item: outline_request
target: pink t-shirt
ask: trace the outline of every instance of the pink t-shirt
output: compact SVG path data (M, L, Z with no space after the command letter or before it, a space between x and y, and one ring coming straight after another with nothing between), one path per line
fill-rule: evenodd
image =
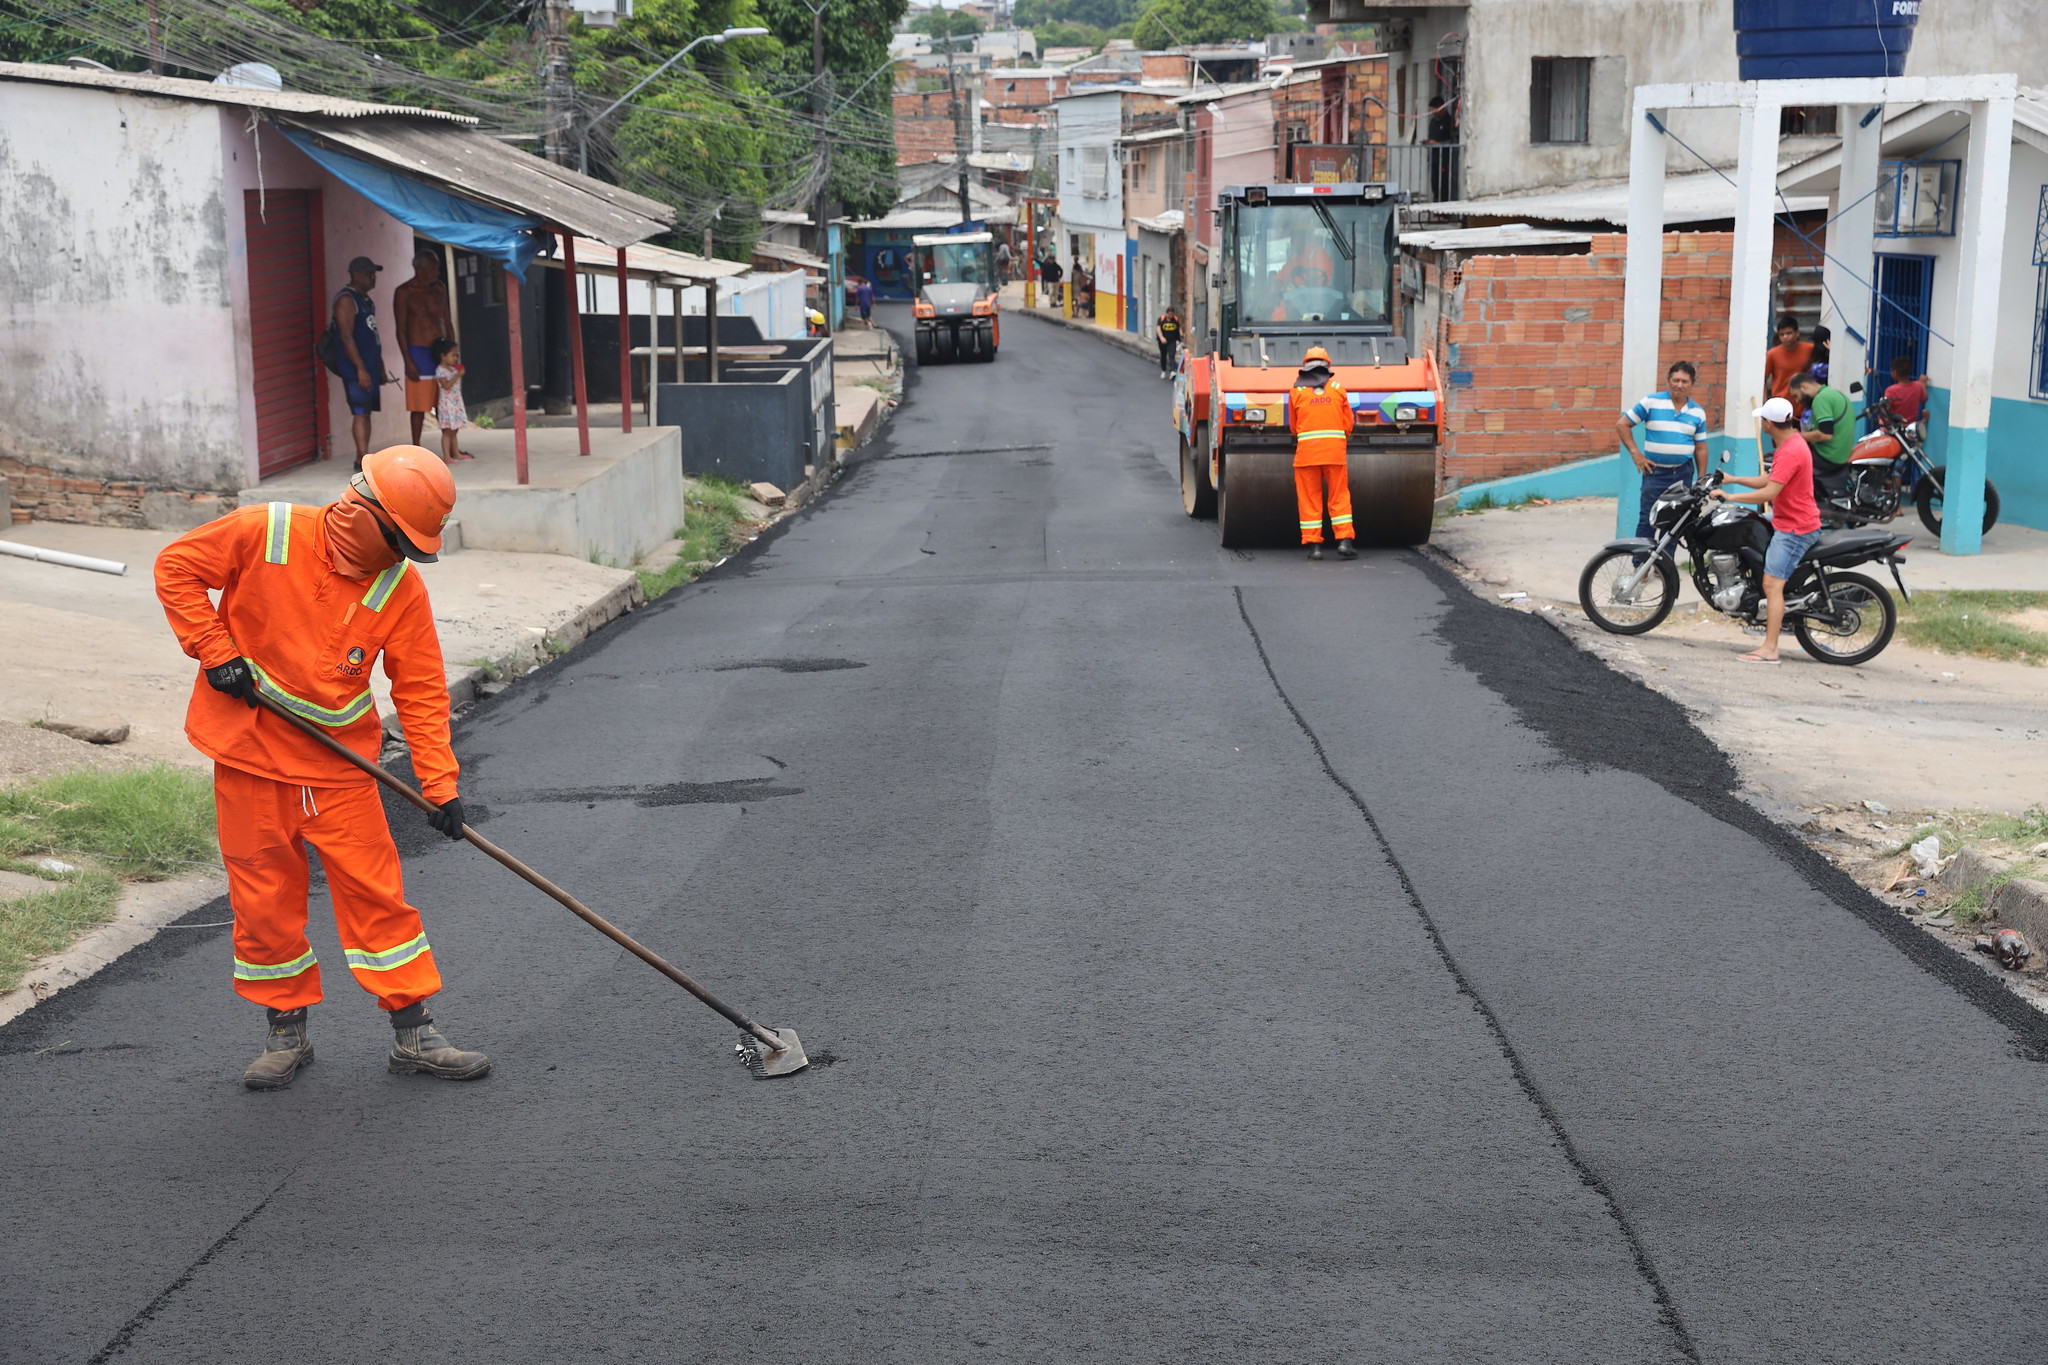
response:
M1884 396L1893 410L1903 422L1910 424L1918 420L1925 401L1925 388L1917 380L1903 383L1895 383L1887 387Z
M1775 448L1769 478L1783 486L1771 506L1771 519L1775 529L1795 534L1806 534L1818 531L1821 526L1813 485L1813 458L1811 450L1804 438L1795 434L1785 439Z

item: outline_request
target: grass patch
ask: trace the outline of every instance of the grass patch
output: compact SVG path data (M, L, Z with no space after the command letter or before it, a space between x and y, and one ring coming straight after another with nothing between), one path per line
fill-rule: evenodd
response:
M19 860L29 855L92 858L117 875L132 879L155 880L190 872L195 864L218 864L212 787L202 775L159 764L120 772L80 771L0 793L0 858Z
M0 992L17 987L30 961L59 950L111 917L119 895L119 882L103 872L80 871L46 892L0 903Z
M13 988L30 960L60 949L110 916L119 897L120 880L160 880L219 863L211 785L202 775L161 764L118 772L82 771L0 792L0 864L46 879L50 889L0 903L0 990ZM74 864L74 871L54 875L36 866L46 856Z
M2048 606L2048 593L2013 591L1947 591L1921 593L1900 606L1901 631L1910 643L1944 653L2022 662L2034 665L2048 664L2048 634L2017 624L2008 618L2022 611Z
M1479 497L1472 502L1461 507L1461 512L1474 513L1497 509L1518 510L1540 500L1529 494L1498 498L1489 490L1481 493Z
M651 601L697 577L745 543L754 524L747 518L744 501L748 493L744 484L717 476L706 476L696 481L686 493L686 523L678 535L682 548L676 561L658 573L638 571L646 598Z

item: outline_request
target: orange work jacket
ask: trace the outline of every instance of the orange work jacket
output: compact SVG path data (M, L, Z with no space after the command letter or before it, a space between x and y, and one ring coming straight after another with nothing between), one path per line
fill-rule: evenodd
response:
M239 509L182 536L160 552L154 572L159 599L184 651L207 669L244 656L253 663L261 692L373 762L380 756L381 728L367 678L380 655L424 794L439 805L457 796L458 766L452 752L444 664L428 595L416 569L405 560L367 580L345 578L334 570L321 508L273 503ZM202 675L195 679L185 727L193 745L219 762L269 779L309 786L348 786L365 780L355 769L279 719L212 688ZM217 611L207 591L222 593Z
M1297 385L1289 394L1289 426L1296 436L1295 467L1347 464L1347 440L1356 423L1346 391L1335 378L1320 387Z

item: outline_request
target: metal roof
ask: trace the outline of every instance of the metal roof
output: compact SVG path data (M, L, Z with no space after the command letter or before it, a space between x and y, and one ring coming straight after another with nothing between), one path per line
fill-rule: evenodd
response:
M468 116L418 107L379 104L296 91L273 91L181 78L89 70L43 64L0 62L0 79L137 93L188 101L236 106L287 114L318 115L339 120L397 116L423 119L465 127L475 126L478 120Z
M918 235L913 237L913 244L921 247L947 245L976 244L985 244L993 241L992 233L984 232L961 234L938 234Z
M1425 207L1433 214L1499 216L1563 222L1601 222L1626 225L1629 188L1626 180L1566 187L1524 194L1431 203ZM1666 224L1733 219L1736 208L1736 187L1718 171L1709 171L1668 177L1664 190L1663 219ZM1776 206L1781 211L1797 212L1827 207L1825 196L1782 196Z
M1400 245L1429 250L1481 251L1504 248L1590 244L1592 233L1536 228L1520 222L1488 227L1444 229L1426 229L1400 233Z
M676 213L672 207L536 157L479 132L389 117L344 120L290 115L280 120L311 134L334 150L372 160L420 180L435 183L450 191L541 218L612 247L626 246L668 231Z
M796 245L765 240L755 242L753 250L754 255L768 259L781 261L815 270L829 269L829 262Z

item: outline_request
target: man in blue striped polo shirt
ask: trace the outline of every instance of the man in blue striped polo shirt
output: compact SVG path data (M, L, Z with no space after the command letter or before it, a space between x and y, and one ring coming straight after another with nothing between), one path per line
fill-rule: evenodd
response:
M1696 366L1682 359L1669 367L1666 390L1648 395L1623 414L1616 422L1622 444L1642 476L1637 537L1652 538L1650 512L1658 496L1673 485L1704 474L1707 468L1706 415L1690 396L1697 377ZM1634 430L1639 423L1646 428L1639 449Z

